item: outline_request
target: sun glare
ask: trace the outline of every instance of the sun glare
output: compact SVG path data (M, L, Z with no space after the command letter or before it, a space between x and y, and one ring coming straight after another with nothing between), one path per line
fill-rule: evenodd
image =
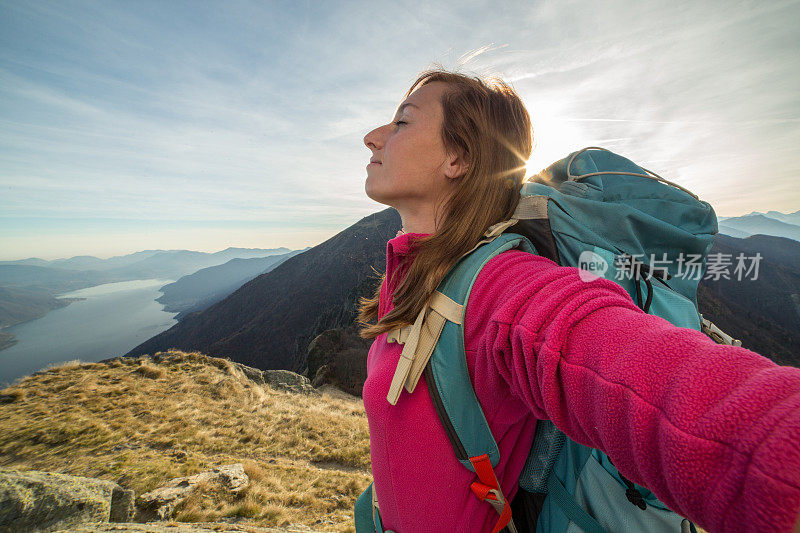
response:
M531 156L526 164L526 176L531 176L537 174L554 162L564 157L576 149L581 137L579 132L570 124L545 114L532 115L534 139L534 145Z

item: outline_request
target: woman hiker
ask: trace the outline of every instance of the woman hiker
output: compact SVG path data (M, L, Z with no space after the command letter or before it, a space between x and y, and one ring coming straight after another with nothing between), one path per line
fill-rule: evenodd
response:
M607 454L622 476L651 490L668 508L709 531L800 532L800 369L781 366L744 347L719 344L700 331L675 326L663 318L644 312L621 286L605 278L586 283L577 268L561 266L546 258L512 248L488 260L475 279L465 311L464 342L470 381L501 454L493 472L507 501L511 501L519 489L518 480L532 443L537 420L549 420L569 438ZM412 393L402 389L393 405L387 398L404 344L386 341L391 331L411 325L456 260L475 247L490 226L512 218L533 144L530 117L516 91L500 80L485 80L439 69L423 72L407 92L392 121L369 132L363 141L372 153L364 189L369 198L398 210L403 227L387 244L386 271L373 298L362 299L359 317L362 337L375 339L368 354L363 400L369 424L374 495L383 529L397 533L444 532L490 532L497 525L499 511L478 498L469 486L478 478L457 459L422 375Z

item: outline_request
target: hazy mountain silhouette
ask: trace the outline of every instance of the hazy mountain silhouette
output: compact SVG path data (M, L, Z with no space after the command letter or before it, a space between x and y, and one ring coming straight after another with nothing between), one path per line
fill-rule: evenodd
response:
M144 250L129 254L102 259L92 256L76 256L69 258L63 258L51 260L46 260L34 257L20 260L10 261L0 261L0 265L12 265L10 264L41 266L77 270L105 270L111 268L127 265L144 259L164 250Z
M26 288L34 290L45 290L53 294L75 290L95 285L117 281L122 281L119 275L113 273L94 270L78 270L19 264L2 264L0 268L0 286L19 288Z
M800 226L800 210L792 213L783 213L775 210L771 210L764 213L755 211L750 214L762 214L770 218L784 222L794 224Z
M745 238L750 236L751 234L746 231L741 230L731 227L725 225L720 223L718 226L719 233L738 238Z
M203 310L226 297L245 283L260 274L270 271L291 257L307 250L308 247L302 250L297 250L284 254L255 258L235 258L221 265L204 268L185 276L174 282L163 286L159 290L164 294L155 300L164 305L164 310L168 312L179 312L174 318L181 321L187 314Z
M319 334L328 329L350 325L355 321L357 298L373 291L379 278L374 271L385 271L386 242L402 227L399 215L392 207L379 212L368 216L324 242L287 260L266 274L262 274L246 283L229 296L202 312L189 314L178 324L134 348L126 356L152 353L172 347L179 347L225 357L257 368L304 370L308 344Z
M183 276L195 272L200 269L222 264L236 257L262 257L282 254L291 251L284 247L275 249L255 249L251 250L230 248L216 253L209 253L185 250L160 251L148 257L127 265L115 267L106 270L107 272L132 279L164 278L169 279L178 279Z
M103 272L110 275L100 279L127 280L157 278L175 279L203 268L223 264L235 258L245 258L264 257L283 254L291 251L285 247L269 249L228 247L227 249L212 253L187 250L145 250L125 255L102 259L92 256L76 256L66 259L57 259L49 261L35 258L13 261L0 261L0 273L4 267L15 266L30 266L77 271L88 271ZM0 283L4 279L0 274Z
M800 225L779 220L760 213L753 213L747 215L736 217L726 218L719 224L720 232L731 236L743 238L750 235L759 234L778 236L784 237L800 241ZM787 215L774 211L769 211L788 219L794 220L797 213Z

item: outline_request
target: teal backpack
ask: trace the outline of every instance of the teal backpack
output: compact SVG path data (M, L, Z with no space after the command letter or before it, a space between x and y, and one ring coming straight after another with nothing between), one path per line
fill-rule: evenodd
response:
M606 454L573 441L547 420L537 421L534 441L518 483L520 488L513 502L506 501L492 468L499 462L499 451L471 385L464 349L464 316L471 287L483 266L494 256L512 248L547 257L560 265L582 267L581 276L600 276L620 284L643 311L660 316L677 326L699 330L721 343L741 345L702 316L697 309L697 286L706 271L706 258L719 227L712 206L685 189L606 149L591 147L572 153L523 185L519 204L512 218L489 227L484 238L452 267L413 324L389 333L387 341L405 345L387 399L394 405L403 388L412 393L423 372L438 414L459 461L479 478L470 486L476 496L494 507L500 517L492 531L528 532L695 532L694 524L667 508L652 492L622 476ZM356 533L383 532L378 504L371 484L355 502Z

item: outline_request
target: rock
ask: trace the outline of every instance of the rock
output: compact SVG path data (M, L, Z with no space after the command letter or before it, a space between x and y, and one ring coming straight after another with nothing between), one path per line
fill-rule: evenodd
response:
M51 531L89 523L104 522L124 522L132 519L134 512L134 493L111 481L49 472L0 469L0 531Z
M352 395L361 396L364 382L366 378L366 360L372 341L359 337L356 325L344 328L330 329L323 332L311 341L308 347L307 361L308 365L308 376L313 378L313 387L320 387L326 384L330 384Z
M249 379L259 384L265 384L275 388L291 392L305 394L317 394L316 390L311 384L310 380L304 376L287 370L261 370L236 362L230 362Z
M178 504L188 497L198 483L203 482L209 482L218 483L232 492L237 492L248 486L249 479L240 463L215 468L189 477L174 478L161 487L139 496L136 500L137 513L135 518L137 522L146 522L152 520L166 520L170 519L175 508Z
M261 384L265 384L263 373L263 371L237 362L232 362L233 365L241 371L248 378L257 383Z
M307 377L301 375L287 370L264 370L262 373L264 382L271 387L289 391L290 392L306 394L318 394Z
M317 369L316 374L312 381L312 386L318 388L330 382L330 369L327 364L321 366Z

